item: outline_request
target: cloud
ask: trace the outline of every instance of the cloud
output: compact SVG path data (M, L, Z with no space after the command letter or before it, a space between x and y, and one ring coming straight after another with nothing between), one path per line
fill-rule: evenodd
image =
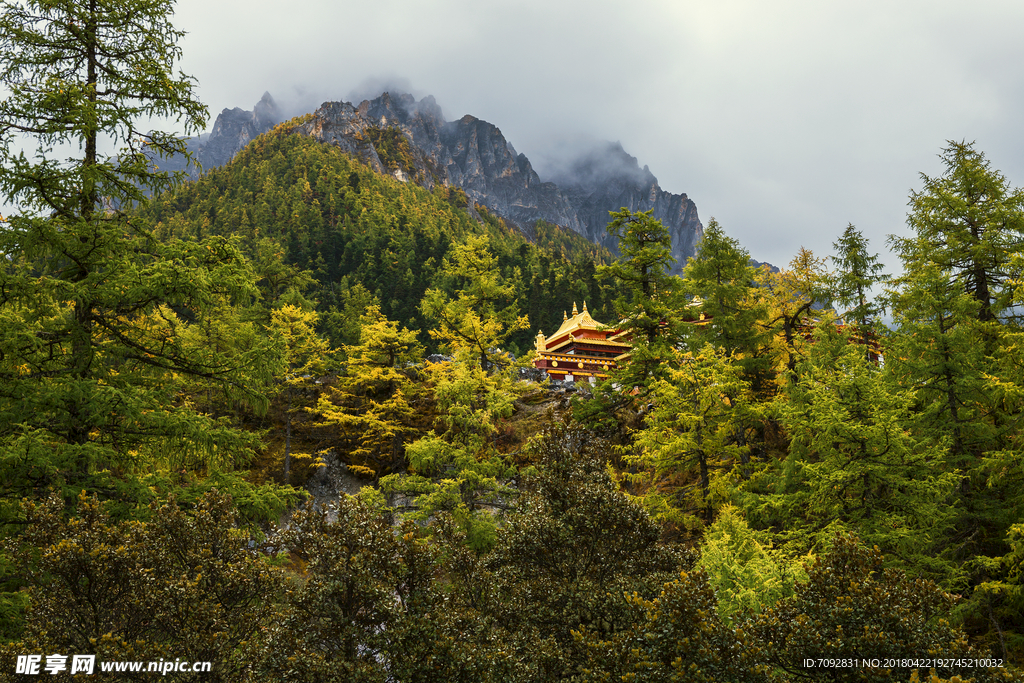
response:
M974 139L1015 185L1024 184L1024 132L1017 123L1024 100L1024 46L1016 34L1024 23L1024 3L989 1L967 5L949 0L837 3L802 0L645 0L629 4L604 0L526 0L346 3L315 1L284 9L278 2L179 0L175 22L186 31L184 70L200 79L202 97L216 114L222 107L250 107L268 89L287 111L311 110L327 99L363 99L386 87L435 96L451 121L469 113L497 125L517 149L547 171L554 150L584 138L618 141L671 192L686 192L696 203L703 221L713 215L759 259L785 265L802 244L824 256L849 221L861 228L892 267L896 258L883 252L886 233L903 232L908 190L920 186L919 173L941 173L937 155L948 139Z

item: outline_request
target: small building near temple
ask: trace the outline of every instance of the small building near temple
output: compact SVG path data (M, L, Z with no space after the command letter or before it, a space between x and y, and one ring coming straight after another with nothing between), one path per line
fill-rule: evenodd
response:
M571 317L563 313L563 321L557 332L546 338L542 331L537 334L534 367L545 370L552 379L571 381L594 381L607 377L610 370L614 370L630 353L630 344L624 340L622 330L605 326L591 317L584 301L582 313L578 311L574 301Z

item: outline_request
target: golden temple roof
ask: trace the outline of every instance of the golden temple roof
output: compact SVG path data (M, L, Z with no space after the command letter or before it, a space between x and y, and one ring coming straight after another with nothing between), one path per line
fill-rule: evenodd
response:
M592 318L589 313L586 302L584 300L582 312L578 312L575 301L573 304L573 317L563 316L563 323L555 333L548 338L552 339L556 339L564 334L568 333L577 329L586 329L597 330L605 326Z

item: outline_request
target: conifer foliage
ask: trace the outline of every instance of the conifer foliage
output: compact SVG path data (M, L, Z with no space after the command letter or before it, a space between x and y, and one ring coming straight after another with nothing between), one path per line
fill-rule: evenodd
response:
M194 81L175 71L180 33L170 22L171 2L43 2L3 3L0 18L0 83L8 95L0 102L0 191L18 210L0 225L0 441L5 497L26 495L60 483L108 488L103 472L114 467L127 472L159 450L183 462L231 463L251 452L252 439L180 404L179 397L200 385L256 406L266 405L261 389L278 354L246 321L226 328L215 322L225 311L251 302L256 292L251 270L231 239L217 238L199 242L158 241L131 208L146 199L144 192L165 189L174 179L153 167L150 158L184 149L176 134L144 131L150 116L177 118L189 132L205 124L206 109L193 96ZM64 144L79 155L60 161L52 152Z
M186 135L206 122L191 79L177 72L178 41L170 0L0 0L0 192L17 211L0 222L0 610L3 655L62 651L135 661L179 657L215 663L202 680L427 682L922 680L913 658L1023 662L1024 334L1019 326L1024 200L970 143L951 143L942 155L947 170L911 196L910 237L893 238L905 270L891 282L852 225L836 241L835 272L804 248L781 273L752 267L748 253L712 219L683 279L670 275L669 235L650 212L613 212L608 230L620 240L620 261L550 224L527 229L535 244L457 189L402 184L283 124L251 144L230 164L180 188L152 162L185 149L177 135L141 130L150 117L176 117ZM615 319L632 347L610 379L569 406L517 376L534 327L550 329L573 299L588 300L599 319ZM289 487L254 485L233 468L277 441L283 426L285 465L264 453L284 481L326 449L370 484L359 494L293 511L286 525L272 527L299 496ZM1021 681L1013 667L940 665L932 680ZM548 431L513 424L536 397L551 404ZM408 141L394 130L371 132L402 168ZM847 667L810 666L808 660L858 661ZM879 321L883 303L894 313L892 330ZM871 300L871 288L886 283L886 299Z

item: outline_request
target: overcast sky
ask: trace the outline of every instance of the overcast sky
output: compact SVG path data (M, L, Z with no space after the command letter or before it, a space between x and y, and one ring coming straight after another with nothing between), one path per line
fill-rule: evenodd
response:
M1024 185L1024 39L1024 2L772 0L514 0L379 0L345 1L179 0L175 24L185 31L183 69L198 79L200 96L214 115L227 106L250 109L266 90L293 113L313 110L321 101L379 94L379 84L398 83L418 97L434 94L449 121L470 113L493 124L544 173L545 157L562 142L583 134L619 142L657 177L663 190L690 195L704 224L713 216L757 258L785 266L801 245L827 256L835 239L850 221L863 230L891 269L897 263L884 244L887 233L904 234L908 192L921 187L919 174L940 175L939 153L949 139L973 141L1015 186Z

